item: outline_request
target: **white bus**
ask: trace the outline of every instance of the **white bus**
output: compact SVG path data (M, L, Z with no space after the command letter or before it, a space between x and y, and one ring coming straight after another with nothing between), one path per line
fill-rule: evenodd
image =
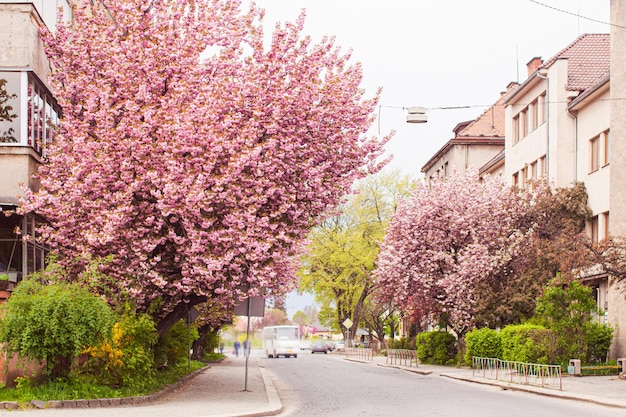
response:
M292 356L296 359L300 346L300 335L299 326L291 325L279 325L277 326L272 326L264 327L263 332L263 347L265 354L268 358L276 358L281 355L287 358L288 357Z

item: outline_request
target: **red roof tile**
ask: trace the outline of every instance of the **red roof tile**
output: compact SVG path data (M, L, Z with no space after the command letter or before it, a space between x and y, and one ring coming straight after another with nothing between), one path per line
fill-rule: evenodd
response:
M558 59L568 59L568 82L567 89L571 91L583 91L595 84L609 73L610 65L610 39L609 34L583 34L554 56L541 65L542 68L548 68Z

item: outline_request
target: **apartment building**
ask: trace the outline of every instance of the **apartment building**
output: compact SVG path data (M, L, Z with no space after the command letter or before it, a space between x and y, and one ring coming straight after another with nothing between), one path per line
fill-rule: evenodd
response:
M504 151L504 121L505 111L504 102L510 93L518 87L517 83L512 82L507 87L506 91L501 92L499 99L476 119L460 123L453 129L454 135L444 146L429 159L421 169L426 179L445 178L452 172L464 173L470 168L479 169ZM498 174L496 169L492 174Z
M5 88L10 97L8 103L12 108L12 120L0 122L0 209L0 273L8 273L11 288L27 274L43 268L48 249L36 240L36 225L42 220L33 215L22 216L14 211L19 206L24 186L37 191L39 184L33 175L46 156L46 147L54 138L54 126L58 123L61 112L47 83L51 68L45 56L39 33L40 28L44 25L51 28L55 27L59 10L63 10L65 19L71 18L71 10L66 0L10 1L0 1L0 78L6 81ZM22 239L26 234L33 239Z
M552 187L566 187L577 181L583 182L587 190L592 215L587 225L587 231L592 240L597 242L611 234L624 235L626 227L618 228L612 216L623 217L623 203L626 199L621 174L625 152L616 153L616 147L623 147L620 139L624 135L622 101L614 97L625 97L623 93L615 93L614 88L624 76L624 71L614 56L625 45L626 37L620 33L617 39L613 30L611 34L583 34L546 62L534 57L528 64L528 77L506 101L505 130L505 177L510 184L525 188L529 180L540 178L547 179ZM614 326L615 334L610 353L611 358L623 357L626 353L626 306L624 292L603 270L580 278L593 289L598 306L606 313L597 320ZM612 19L617 18L616 9L612 3ZM623 17L626 10L622 7L620 12Z

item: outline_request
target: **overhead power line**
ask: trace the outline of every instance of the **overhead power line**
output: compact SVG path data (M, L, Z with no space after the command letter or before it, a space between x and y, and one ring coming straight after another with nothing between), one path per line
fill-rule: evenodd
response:
M597 23L603 24L620 28L626 29L626 26L619 25L617 24L599 20L595 19L576 13L561 9L555 7L547 4L545 4L536 0L529 0L529 1L541 6L552 9L559 12L567 14Z

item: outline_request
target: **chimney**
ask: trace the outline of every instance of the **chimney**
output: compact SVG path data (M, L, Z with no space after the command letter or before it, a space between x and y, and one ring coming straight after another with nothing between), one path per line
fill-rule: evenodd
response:
M527 66L528 74L529 78L543 63L543 60L539 57L534 57L526 64Z

